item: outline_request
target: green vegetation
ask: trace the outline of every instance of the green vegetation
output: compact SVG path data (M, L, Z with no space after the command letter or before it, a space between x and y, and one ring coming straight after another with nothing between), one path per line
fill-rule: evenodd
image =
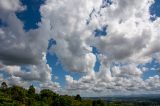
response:
M24 87L16 86L8 87L6 83L4 81L1 85L0 92L0 106L92 106L93 103L93 106L105 106L98 103L100 102L95 103L95 101L94 100L94 105L92 100L83 100L79 94L75 96L61 95L59 95L48 89L41 90L39 94L37 94L35 93L35 89L33 85L30 86L28 90L23 88Z
M4 81L1 85L0 92L0 106L160 106L160 103L158 102L140 101L142 102L131 101L127 102L123 101L114 101L106 102L102 100L84 99L78 94L76 96L60 95L59 95L48 89L45 89L41 90L39 94L35 93L36 90L35 89L33 85L30 86L28 90L23 88L24 87L16 86L8 87L6 83Z

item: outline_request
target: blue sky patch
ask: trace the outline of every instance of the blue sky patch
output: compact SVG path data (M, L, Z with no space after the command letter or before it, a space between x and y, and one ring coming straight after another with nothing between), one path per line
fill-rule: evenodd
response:
M44 0L21 0L22 3L25 7L26 5L26 10L20 12L16 12L18 13L16 14L18 18L22 21L23 21L24 25L24 29L27 31L31 29L35 29L38 28L38 22L42 21L41 20L41 16L39 11L40 7L44 2Z
M144 67L148 69L144 72L144 73L142 77L144 80L150 78L148 77L154 76L160 74L159 67L160 69L160 64L157 60L153 58L152 61L145 64L142 64L137 67L141 69Z
M155 3L152 4L149 9L150 9L150 13L151 15L150 20L152 21L156 20L157 17L160 17L160 0L155 0Z
M99 29L97 29L93 32L95 32L95 37L104 36L108 35L107 34L107 25L102 27Z
M92 49L92 53L96 55L96 62L94 68L95 71L98 72L101 64L100 63L98 56L99 53L100 55L100 53L97 49L97 48L93 46Z

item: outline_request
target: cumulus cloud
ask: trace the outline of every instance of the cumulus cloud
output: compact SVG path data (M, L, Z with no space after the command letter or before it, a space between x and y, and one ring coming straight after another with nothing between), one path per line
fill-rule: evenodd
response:
M4 0L6 1L0 0L0 8L7 11L16 11L20 9L24 9L23 8L20 4L21 4L19 0Z
M154 24L149 21L150 14L149 11L149 6L150 6L152 2L150 1L144 0L140 2L136 0L133 0L132 2L124 0L125 1L113 1L113 3L110 7L102 8L99 14L101 14L102 15L98 17L98 19L94 16L93 16L91 25L92 27L92 24L98 27L99 25L104 24L108 25L108 35L103 37L98 38L94 38L93 46L94 45L102 53L107 55L111 62L115 60L116 61L120 61L124 60L129 61L130 59L133 63L134 59L136 61L144 61L144 51L142 50L149 50L148 46L150 43L152 38L155 38L156 35L154 29L153 31L153 26ZM100 20L98 24L95 24L95 20L96 21ZM152 56L150 54L148 58ZM128 28L129 25L129 30Z
M48 84L52 84L53 88L52 89L60 87L57 83L53 82L52 79L51 69L47 63L46 56L47 49L48 45L48 42L50 34L47 34L49 29L50 29L50 25L47 25L43 24L43 27L39 22L39 28L34 30L30 29L32 30L26 32L23 28L24 25L23 22L18 19L16 15L16 12L22 11L27 8L24 7L26 6L22 6L21 2L18 0L0 0L0 20L2 24L0 27L0 71L3 75L4 74L8 76L2 76L3 80L8 82L9 85L18 85L22 86L26 88L27 87L31 84L35 82L37 82L37 84L41 84L42 85L38 87L42 87L44 83L44 85Z
M101 1L97 0L93 1L91 0L83 1L79 1L69 0L71 1L63 0L61 1L47 0L45 5L41 7L41 11L44 21L49 21L52 27L51 31L53 39L57 40L56 41L56 45L52 47L50 51L51 53L55 53L58 57L66 70L78 72L85 72L92 69L95 60L95 56L91 53L92 49L90 46L85 43L86 39L93 33L87 28L86 24L86 20L89 16L88 15L93 9L94 8L98 8L101 3Z
M30 44L28 44L30 38L29 37L25 32L23 29L23 24L16 16L15 12L19 10L20 5L19 1L16 0L15 2L12 0L7 0L4 2L2 1L0 2L2 6L0 7L2 8L0 12L1 12L2 15L0 17L1 21L5 23L6 25L1 27L0 30L1 30L0 37L1 44L0 49L1 47L0 54L0 59L3 64L11 64L9 65L16 64L23 64L36 63L37 61L38 60L32 58L37 56L34 56L34 52L31 51L32 49ZM15 9L5 9L8 8L13 8L8 6L13 6L11 5L15 6ZM7 5L2 5L5 4ZM16 28L15 26L16 24Z
M148 8L154 3L154 0L140 0L142 1L134 0L131 1L127 0L114 0L110 3L105 4L105 0L56 0L46 0L40 9L41 16L41 22L38 23L39 28L26 32L23 28L23 24L16 16L15 12L25 9L18 0L7 0L4 2L0 1L0 15L0 19L4 24L0 29L0 70L7 73L11 77L7 81L12 83L16 82L22 83L24 86L33 81L40 81L40 87L45 88L47 87L53 90L60 88L59 84L52 81L51 68L46 63L46 59L41 59L43 58L48 46L48 40L52 38L56 41L56 45L50 47L48 52L57 56L64 69L71 72L79 72L84 74L80 79L76 80L70 75L66 75L66 91L81 91L82 95L87 93L103 95L108 91L111 95L113 92L120 93L125 92L144 91L159 90L159 75L153 76L145 80L142 77L145 71L137 66L140 64L145 64L155 58L160 61L159 32L159 23L160 19L158 17L153 23L150 19L151 16ZM107 36L95 36L95 30L102 28L107 25ZM95 72L94 68L96 61L96 55L100 63L100 68L98 72ZM92 47L95 47L99 52L99 54L92 53ZM24 69L21 65L26 65Z
M72 1L66 2L65 0L59 1L47 0L46 4L41 8L41 12L44 20L49 20L51 25L53 29L51 29L52 37L56 40L57 44L52 48L50 52L56 54L62 63L65 69L71 71L82 72L86 72L86 68L85 66L86 62L89 58L85 58L85 55L92 54L91 60L94 62L90 64L95 64L94 60L95 56L92 52L92 46L96 47L100 53L99 59L101 64L99 72L95 72L93 69L93 65L90 65L90 72L78 80L74 80L72 76L66 75L67 89L76 90L88 90L88 89L99 92L105 89L109 90L113 90L132 91L140 89L144 90L148 88L146 87L147 81L143 80L142 76L145 71L137 67L140 64L144 64L150 61L154 58L159 59L159 48L158 44L159 40L159 19L153 22L150 20L150 16L149 7L155 2L152 0L141 0L143 1L134 0L130 1L126 0L113 0L111 5L103 6L102 1L95 1L91 0L85 1ZM94 31L103 27L103 26L107 26L107 36L94 37ZM113 63L123 64L115 67ZM93 2L99 2L97 3L91 3ZM88 21L88 23L85 22Z
M43 24L43 25L40 23L38 24L39 28L34 30L30 29L32 30L26 32L23 28L24 24L23 23L20 19L17 18L16 13L16 12L25 10L26 9L24 5L23 7L21 3L19 0L4 0L6 1L0 0L0 20L2 24L0 28L0 43L1 41L0 50L0 59L1 63L8 65L12 65L35 64L39 64L43 56L43 52L46 52L47 50L48 45L48 41L50 38L50 36L49 31L51 26L48 24Z
M51 80L51 70L49 66L44 62L40 63L42 64L36 65L20 66L6 66L3 70L9 74L10 75L12 75L16 77L20 77L22 80L27 81L39 81L44 82L50 80ZM24 67L26 68L23 68Z
M27 88L32 84L37 83L38 87L36 86L38 90L43 89L50 89L54 91L58 91L60 90L60 86L59 83L55 82L52 81L52 76L51 69L47 63L46 65L46 61L45 54L43 59L42 59L40 64L36 65L31 65L21 66L15 65L9 66L7 65L0 69L0 72L4 73L10 77L5 78L7 77L2 76L2 81L6 81L9 85L19 85L24 87Z

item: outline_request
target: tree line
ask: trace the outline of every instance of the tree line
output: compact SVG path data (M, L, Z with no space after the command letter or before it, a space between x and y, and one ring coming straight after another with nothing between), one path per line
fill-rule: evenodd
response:
M6 82L2 82L1 84L0 91L0 106L160 106L160 104L159 99L151 101L146 100L138 102L139 101L128 101L130 102L122 101L114 101L106 102L100 99L96 100L90 99L86 99L82 98L78 93L76 96L60 95L48 89L44 89L39 92L41 93L37 93L34 91L36 91L35 87L32 85L27 89L24 88L16 85L14 85L10 87L7 86Z
M105 106L105 102L101 100L95 101L97 100L93 101L88 99L87 101L85 98L85 100L81 98L81 97L78 93L76 96L60 95L48 89L44 89L39 92L41 93L37 93L34 91L36 91L35 87L32 85L28 88L30 89L25 89L22 87L15 85L14 85L10 87L7 86L6 82L2 82L1 84L0 93L0 106Z

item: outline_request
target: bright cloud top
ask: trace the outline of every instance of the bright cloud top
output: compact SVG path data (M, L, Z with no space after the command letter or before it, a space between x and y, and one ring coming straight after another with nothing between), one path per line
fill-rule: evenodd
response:
M1 64L0 67L3 73L9 73L10 78L6 80L12 83L10 79L13 78L26 84L22 85L25 86L38 80L40 89L48 87L51 89L56 90L61 89L58 82L54 82L51 68L46 62L45 56L48 51L51 55L55 54L58 58L64 69L71 72L82 73L84 74L80 79L76 80L70 75L66 75L66 85L63 91L68 92L72 91L76 93L79 92L85 96L94 95L104 96L108 94L122 94L141 93L154 93L160 90L160 79L159 75L150 76L146 79L142 79L145 72L149 71L145 66L145 64L151 62L154 58L159 64L160 58L160 49L159 45L160 39L159 32L160 24L160 20L157 16L156 20L152 21L149 8L154 2L154 0L111 0L113 1L104 0L46 0L40 9L41 16L41 21L39 24L39 28L30 30L26 32L23 28L23 23L16 17L15 12L18 11L22 11L26 8L18 1L8 0L4 2L0 0L0 6L1 12L0 19L7 25L0 26L0 39L1 43L0 48L0 60ZM54 39L57 43L51 46L49 50L47 50L49 39ZM98 59L100 63L100 67L98 71L93 70ZM98 29L104 29L105 34L100 33L97 37L95 31ZM96 54L92 52L93 46L100 52ZM27 65L24 69L21 65ZM15 9L10 9L11 5Z

